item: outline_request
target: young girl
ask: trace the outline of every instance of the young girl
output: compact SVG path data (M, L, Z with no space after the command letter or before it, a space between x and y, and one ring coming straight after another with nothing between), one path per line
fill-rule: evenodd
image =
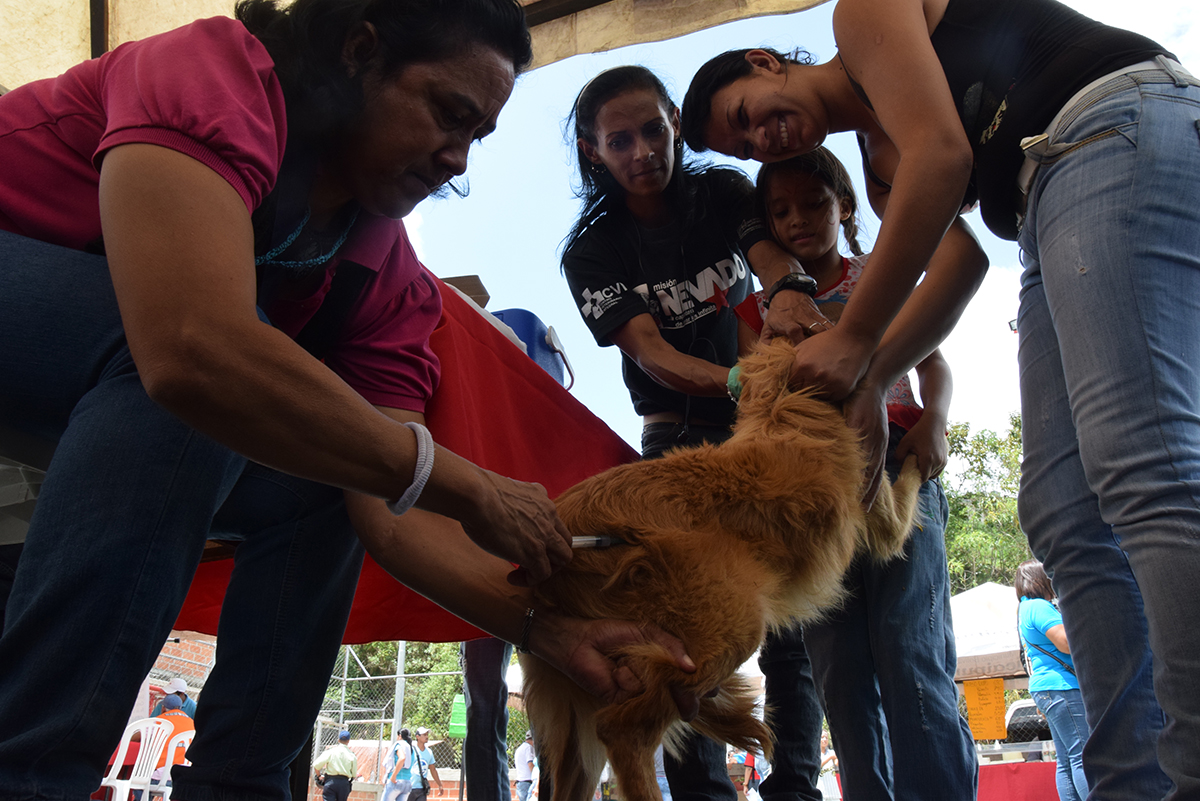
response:
M888 381L862 384L855 392L875 394L875 402L866 405L886 410L888 469L894 472L909 454L915 455L925 482L921 489L919 516L902 559L883 564L863 558L847 574L849 601L821 622L804 628L814 675L838 749L844 793L851 798L974 798L976 768L971 733L957 711L954 645L943 534L949 510L937 478L947 460L946 422L951 390L949 367L936 349L916 366L924 409L915 400L904 363L887 372ZM762 168L758 176L758 195L775 242L796 258L819 285L815 299L823 314L836 323L868 259L857 242L856 197L844 166L824 147ZM854 256L844 258L837 248L839 229Z
M741 347L738 319L731 309L751 293L750 267L767 287L800 267L771 240L755 207L753 186L740 171L722 168L700 169L684 162L677 109L657 76L642 67L626 66L600 73L581 90L572 112L584 208L566 243L562 266L579 310L600 346L616 345L623 353L623 376L636 412L644 417L643 458L653 458L673 448L727 440L736 409L728 394L728 379ZM760 654L768 702L778 710L773 720L778 770L761 787L764 800L777 793L791 801L818 797L816 744L821 718L799 629L768 635ZM674 801L735 801L735 791L728 777L724 745L699 736L690 738L683 761L666 756L665 769ZM820 330L830 326L805 294L776 290L796 308L798 324Z

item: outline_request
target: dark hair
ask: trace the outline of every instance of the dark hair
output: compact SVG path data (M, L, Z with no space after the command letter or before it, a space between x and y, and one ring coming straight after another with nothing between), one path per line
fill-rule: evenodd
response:
M574 146L580 182L575 194L583 201L583 207L565 243L568 249L597 214L609 207L606 201L623 198L624 191L608 170L597 170L577 142L582 139L596 145L595 124L598 113L605 104L616 97L635 91L648 91L656 94L669 116L678 109L661 80L650 69L637 65L628 65L609 69L597 75L580 90L565 123L565 129ZM676 163L665 192L675 196L683 211L687 212L688 201L693 191L690 180L697 170L696 166L685 161L681 150L677 150ZM677 139L677 147L682 148L682 141Z
M862 246L857 242L858 228L857 222L858 212L857 200L851 179L845 167L835 155L822 145L809 152L782 161L763 164L759 170L756 180L756 192L761 214L766 221L771 222L767 205L767 194L771 180L781 174L793 174L813 176L825 184L839 201L849 201L851 213L842 223L843 234L852 253L858 256L863 255Z
M773 56L785 66L790 63L808 65L814 63L814 59L807 51L798 48L787 54L765 47L731 50L714 57L701 66L694 76L685 95L682 108L682 137L693 151L702 152L708 149L704 134L711 112L711 102L714 94L739 79L752 74L754 67L745 57L753 49L761 50Z
M1031 559L1020 564L1017 568L1014 578L1014 587L1017 597L1041 598L1049 601L1056 597L1049 578L1045 572L1042 563L1036 559Z
M402 728L399 733L399 737L411 746L412 742L409 730L406 728Z
M409 64L439 60L461 53L476 43L490 47L510 58L518 74L532 62L531 39L522 8L515 0L300 0L281 8L275 0L238 0L235 15L264 46L273 59L287 105L288 134L312 142L324 142L361 111L363 103L362 79L367 69L377 69L387 78ZM372 52L360 54L360 68L349 76L342 55L347 39L365 22L377 31L378 43Z

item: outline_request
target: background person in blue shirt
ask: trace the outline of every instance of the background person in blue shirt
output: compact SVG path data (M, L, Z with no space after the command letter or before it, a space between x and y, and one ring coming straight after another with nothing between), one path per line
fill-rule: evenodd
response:
M1018 628L1029 659L1030 672L1029 691L1039 709L1048 721L1057 754L1056 784L1060 801L1082 801L1088 796L1088 785L1084 774L1082 753L1090 732L1085 717L1083 703L1061 615L1054 603L1055 593L1040 561L1033 559L1019 565L1014 578L1014 588L1019 599Z

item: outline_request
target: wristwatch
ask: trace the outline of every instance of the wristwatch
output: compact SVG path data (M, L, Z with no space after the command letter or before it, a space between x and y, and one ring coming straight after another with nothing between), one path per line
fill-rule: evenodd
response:
M795 290L813 296L817 293L818 285L816 280L808 274L802 273L788 273L773 284L766 294L764 305L769 308L771 302L777 293L783 290Z

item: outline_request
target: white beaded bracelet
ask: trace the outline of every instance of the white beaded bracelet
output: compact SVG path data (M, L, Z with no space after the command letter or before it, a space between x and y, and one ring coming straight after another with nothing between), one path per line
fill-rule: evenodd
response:
M405 421L404 425L412 430L416 435L418 452L413 481L397 501L387 503L388 508L393 514L400 515L412 508L421 494L431 474L433 468L435 452L435 447L433 439L427 428L419 423Z

